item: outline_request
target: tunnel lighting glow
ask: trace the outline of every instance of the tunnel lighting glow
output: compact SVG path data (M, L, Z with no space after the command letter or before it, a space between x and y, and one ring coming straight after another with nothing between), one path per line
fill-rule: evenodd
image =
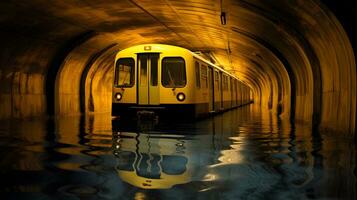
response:
M178 101L184 101L185 99L185 94L183 93L178 93L177 96L176 96Z
M150 51L151 50L151 46L144 46L144 50L146 51Z
M117 93L116 92L115 97L119 102L122 98L122 94L120 93Z

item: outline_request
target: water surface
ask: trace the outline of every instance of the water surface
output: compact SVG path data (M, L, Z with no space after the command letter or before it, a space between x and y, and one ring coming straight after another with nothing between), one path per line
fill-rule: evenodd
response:
M262 111L252 105L224 113L215 117L195 122L167 122L157 125L153 123L130 124L113 122L116 128L112 128L112 117L108 114L57 118L53 119L13 120L0 122L0 185L0 199L156 199L356 199L356 177L354 173L356 166L356 147L353 141L314 131L309 126L301 124L292 125L286 120L281 120L267 111Z

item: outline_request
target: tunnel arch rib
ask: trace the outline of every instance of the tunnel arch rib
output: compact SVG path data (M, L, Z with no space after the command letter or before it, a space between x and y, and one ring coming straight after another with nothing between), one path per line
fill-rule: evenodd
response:
M86 80L89 72L94 63L110 49L117 45L117 43L113 43L101 50L96 53L90 57L88 61L85 65L85 67L81 75L80 82L80 89L79 87L80 93L80 109L81 113L85 113L89 111L94 112L94 108L90 108L94 105L90 106L91 103L87 94L91 92L85 92L89 90L88 89L86 86Z
M52 115L56 114L56 103L58 100L58 96L56 96L57 91L58 89L56 86L56 82L62 65L63 65L66 58L75 48L84 43L96 35L97 35L95 31L89 31L80 34L74 37L69 40L64 44L62 46L57 52L53 58L49 65L48 70L45 81L46 102L47 110L47 114Z

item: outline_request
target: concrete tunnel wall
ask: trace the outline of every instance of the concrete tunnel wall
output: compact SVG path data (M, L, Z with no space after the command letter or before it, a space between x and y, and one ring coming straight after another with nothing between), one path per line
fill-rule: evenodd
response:
M219 19L220 9L218 3L202 3L202 8L192 3L193 10L186 9L192 2L166 2L173 11L167 9L164 4L150 5L140 1L103 3L99 1L93 5L50 3L39 1L15 3L11 2L1 2L2 13L0 34L2 47L0 61L0 119L34 117L54 113L60 115L110 111L113 57L118 50L141 43L163 43L181 46L194 50L203 50L213 55L219 63L236 74L244 82L251 87L255 102L284 118L320 125L320 128L338 131L344 136L350 137L354 135L356 119L356 65L352 46L344 29L330 10L320 2L312 0L291 2L259 1L236 1L222 7L227 14L227 25L221 26ZM120 8L121 12L108 12L114 8ZM136 17L126 17L127 12Z
M106 81L99 83L97 82L98 78L96 73L100 73L103 77L100 77L104 80L108 80L108 77L112 79L112 73L104 74L100 72L104 71L107 72L107 68L113 66L114 54L115 50L103 61L97 61L102 59L103 55L108 47L103 48L99 42L103 40L102 36L96 36L89 39L68 53L68 54L60 66L56 76L55 91L55 113L62 115L91 111L93 112L98 110L94 110L93 98L93 90L98 91L98 86L108 92L104 94L97 93L98 97L105 99L103 105L98 107L103 109L98 111L110 111L108 102L108 93L110 93L109 101L111 98L111 90L112 84L108 85ZM84 107L81 109L81 103L84 103ZM113 48L113 43L108 46ZM85 90L81 94L81 89ZM84 101L80 99L84 96ZM93 85L93 82L99 85ZM82 76L85 72L85 77Z

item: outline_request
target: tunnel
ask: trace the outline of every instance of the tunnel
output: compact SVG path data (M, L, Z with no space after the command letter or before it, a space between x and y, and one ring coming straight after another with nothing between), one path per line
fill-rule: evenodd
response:
M121 1L109 0L71 1L17 0L15 1L1 1L0 6L0 42L1 46L0 63L0 120L16 122L44 118L59 118L69 116L89 116L111 112L112 91L115 57L118 51L135 45L157 43L179 46L204 55L213 63L234 74L251 89L251 96L255 105L281 120L287 120L294 124L303 124L332 137L350 141L356 141L356 62L355 58L356 40L353 30L353 19L356 18L355 9L350 3L325 0L299 0L293 1L263 0L162 0L156 1L134 0L125 0Z

